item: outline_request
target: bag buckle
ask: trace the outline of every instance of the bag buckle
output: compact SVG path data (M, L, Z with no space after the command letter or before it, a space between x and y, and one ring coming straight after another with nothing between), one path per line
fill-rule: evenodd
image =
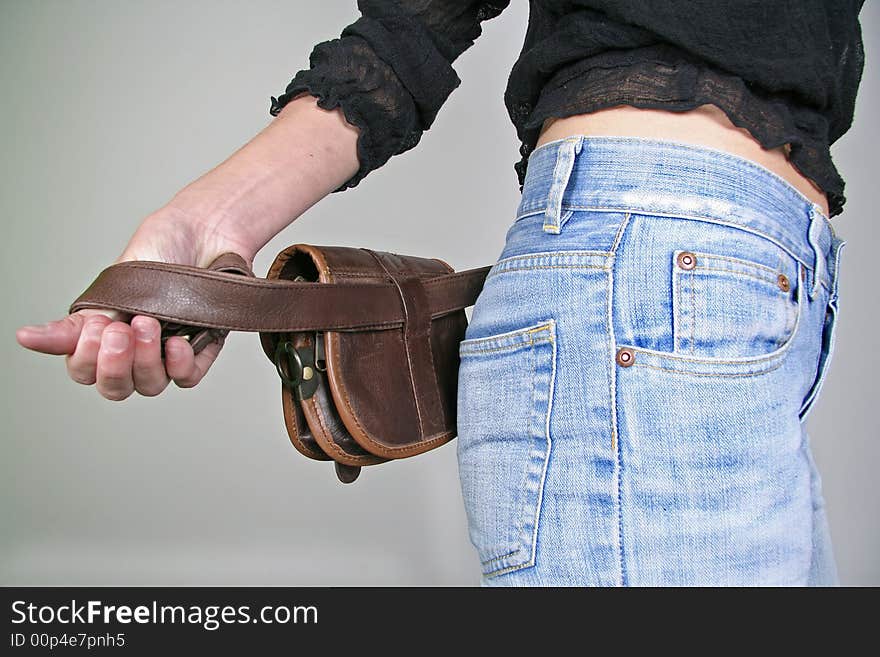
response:
M276 347L274 359L277 371L284 385L290 389L300 401L311 398L317 389L319 381L318 372L326 372L326 363L324 359L323 334L316 330L313 344L295 347L290 340L279 340Z

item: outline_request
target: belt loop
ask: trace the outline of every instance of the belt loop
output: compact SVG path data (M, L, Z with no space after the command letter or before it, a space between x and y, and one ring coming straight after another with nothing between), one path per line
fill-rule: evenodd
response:
M810 214L810 223L808 233L809 242L813 250L814 258L814 263L811 282L810 280L810 299L815 300L817 294L827 266L825 253L821 243L821 237L823 233L825 220L819 207L815 203L811 205Z
M545 233L559 234L563 223L561 219L563 198L573 167L576 156L581 150L584 134L564 139L557 149L557 156L551 185L548 196L543 229Z

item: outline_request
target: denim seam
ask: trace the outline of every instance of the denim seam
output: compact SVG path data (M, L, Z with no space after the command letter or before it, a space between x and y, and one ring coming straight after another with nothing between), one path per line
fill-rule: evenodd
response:
M693 271L702 271L721 272L730 273L749 278L778 287L778 283L777 280L773 280L745 272L717 267L703 266L696 266Z
M832 287L827 287L829 296L826 305L822 331L822 340L824 344L824 332L828 330L828 348L823 362L821 348L817 367L819 368L816 376L810 385L802 402L798 413L799 421L803 424L813 408L826 379L836 345L839 316L839 291L840 255L847 242L840 240L835 249L832 243L831 255L834 259L834 269L831 273ZM826 326L826 321L830 321L830 325ZM828 316L829 311L831 315L830 320Z
M814 406L828 373L835 347L839 308L835 299L830 299L826 307L826 317L823 321L823 327L822 332L829 331L829 341L827 353L823 362L822 353L824 347L820 349L820 353L817 363L817 372L809 386L800 406L798 414L799 421L803 424ZM830 318L831 326L826 328L828 308L831 308L832 317ZM824 341L824 334L822 340Z
M643 208L621 207L602 207L566 205L567 208L578 210L624 213L628 215L633 214L649 217L675 218L700 221L721 225L745 231L771 241L784 250L797 260L807 266L808 270L812 271L813 265L805 261L784 244L774 237L752 227L741 223L726 221L713 216L703 215L694 215L674 213L667 213ZM517 221L528 216L541 213L541 208L535 210L517 217ZM824 284L824 279L820 282Z
M527 567L534 564L533 555L529 555L528 560L515 563L495 569L491 568L490 564L524 553L522 542L523 521L522 512L519 512L516 519L515 541L521 544L516 549L506 554L482 561L480 566L489 566L489 568L481 568L483 576L490 578ZM529 398L531 408L529 418L529 425L530 431L534 418L537 363L537 358L534 348L534 342L530 334L528 339L531 377L531 391ZM526 463L526 469L523 475L524 479L528 477L528 457ZM549 340L541 340L546 343ZM525 489L526 485L521 487Z
M547 392L548 396L547 407L545 412L544 431L546 450L539 486L532 540L532 546L531 565L536 564L538 540L538 534L543 508L544 490L553 444L550 428L550 424L555 386L557 356L556 321L551 319L551 364L550 379Z
M693 270L690 275L690 286L691 308L690 326L691 328L690 353L695 355L696 313L696 294L695 290L696 286L696 282Z
M552 338L540 338L536 339L530 339L526 341L508 346L488 348L483 349L479 348L467 348L463 350L460 350L460 354L479 353L485 353L514 350L523 346L526 345L530 347L536 344L552 342Z
M672 305L672 322L673 352L679 352L683 351L681 344L682 339L687 341L688 346L685 350L692 354L695 352L696 297L695 290L695 281L693 271L682 271L674 265L673 279L675 283L676 289ZM690 301L690 312L685 314L682 306L685 301L685 294L683 290L683 285L686 280L689 284L687 297ZM690 332L689 338L683 336Z
M676 251L673 256L672 265L672 279L674 283L672 306L672 329L673 353L679 353L686 350L691 354L695 354L696 316L696 285L695 270L682 270L677 264L677 258L680 251ZM685 314L683 309L684 299L683 284L686 280L689 284L690 313ZM683 349L681 343L683 339L688 340L683 336L689 332L688 348ZM709 254L693 252L696 256L710 257Z
M633 363L633 366L642 367L670 372L687 376L714 377L739 378L757 376L771 372L782 366L782 361L770 367L762 370L740 373L722 373L700 372L695 372L687 370L680 370L653 365L638 363Z
M537 532L541 511L542 492L550 448L549 435L544 431L545 453L542 474L538 487L538 493L533 520L534 524L530 543L531 549L527 561L519 564L511 564L510 568L521 569L535 565ZM535 414L537 388L536 375L538 368L538 355L534 349L530 335L530 340L532 360L532 382L530 400L531 406L530 425L535 421L534 412ZM551 331L549 339L541 339L540 342L551 343L551 358L556 349L551 326L548 324L547 330ZM518 539L521 539L523 517L519 517L520 525L518 529ZM521 545L518 552L524 552Z
M781 267L777 269L772 268L764 264L745 259L732 256L723 255L703 252L693 252L697 255L703 255L705 258L710 259L723 260L741 264L747 267L765 270L775 274L781 272ZM697 266L699 267L699 258Z
M485 566L490 564L516 555L522 551L521 548L516 548L518 549L512 551L480 562L481 566Z
M591 265L533 265L535 266L515 267L508 267L490 272L486 277L487 279L492 276L515 271L523 271L547 269L589 269L608 270L609 268L605 266Z
M787 304L788 311L786 320L786 335L789 336L793 333L797 325L797 318L800 311L798 308L793 308L794 312L792 312L791 304ZM785 342L781 342L776 346L781 346Z
M512 572L524 569L533 565L527 562L522 564L516 564L488 572L489 573L483 573L484 578L490 579ZM512 554L517 554L523 550L518 550Z
M627 580L624 564L623 551L622 486L622 453L618 431L616 396L617 378L616 364L612 364L609 368L609 390L611 430L611 449L614 453L615 463L615 475L614 479L617 520L617 529L615 538L617 557L617 585L625 587ZM615 270L613 266L608 273L607 297L606 306L606 333L609 337L610 345L610 351L609 358L611 363L615 363L615 356L617 349L617 344L614 328L614 321L613 308ZM631 214L626 213L614 241L615 256L625 230L629 223Z
M629 223L631 215L628 211L624 216L624 217L617 229L612 245L611 249L611 253L616 254L618 248L624 232Z
M671 279L673 283L671 304L672 318L672 335L673 351L680 351L680 342L682 330L682 315L681 308L682 296L681 281L682 275L680 270L675 263L674 257L673 259Z
M741 223L726 221L717 217L711 216L690 215L680 214L666 214L658 212L644 212L640 213L634 211L635 214L642 214L646 216L661 216L665 218L677 218L700 221L721 225L736 229L742 230L772 242L785 251L793 258L801 262L805 262L787 246L774 237L762 231Z
M529 335L529 347L531 365L530 370L532 374L531 379L531 393L529 397L530 406L529 419L529 433L530 439L532 426L535 420L536 394L537 385L536 378L538 370L538 358L531 335ZM524 520L522 511L517 517L516 540L519 544L516 554L520 554L527 559L519 563L510 564L508 568L518 570L534 565L534 533L530 553L526 555L522 541L522 537ZM527 482L532 455L531 450L527 455L523 480ZM536 502L536 515L541 510ZM531 505L522 510L527 511ZM527 485L522 487L527 490ZM528 499L523 501L528 502Z
M484 566L516 556L524 552L523 545L508 553L481 562L482 575L487 578L493 578L511 572L534 566L536 562L536 555L540 520L542 513L543 495L552 447L552 440L550 432L550 420L555 383L557 354L556 325L555 319L551 318L547 322L547 326L544 330L549 330L549 337L535 340L529 339L530 350L532 357L532 391L530 396L533 414L537 403L536 396L537 385L535 373L538 369L537 354L532 347L538 343L551 343L551 368L548 389L547 409L545 413L543 437L545 442L545 452L541 475L538 485L537 498L535 506L534 524L530 543L531 549L528 560L486 572ZM520 517L516 540L521 540L522 528L522 517ZM536 420L532 414L530 422Z
M515 216L513 224L523 219L537 215L544 214L546 206L546 199L543 199L531 205L522 206L519 213ZM614 207L594 206L584 206L568 203L564 203L562 207L564 210L577 211L581 210L590 211L614 213L625 213L629 210Z
M677 360L689 363L718 364L721 365L742 365L757 364L778 358L783 354L782 350L787 349L790 342L790 338L780 349L770 354L760 357L752 359L737 359L729 360L694 358L677 355L659 351L646 349L638 346L626 345L634 351L643 353L661 358L665 358Z
M527 335L534 339L534 337L530 334L543 332L549 330L550 318L529 326L478 338L469 338L461 341L459 345L465 345L464 348L469 349L470 345L482 342L505 340L519 340L523 342L527 341ZM514 342L509 346L516 346L521 343Z
M600 251L594 250L553 250L520 255L510 256L500 259L494 264L497 265L507 262L522 259L531 259L545 257L555 257L561 255L591 255L607 257L613 255L613 252Z

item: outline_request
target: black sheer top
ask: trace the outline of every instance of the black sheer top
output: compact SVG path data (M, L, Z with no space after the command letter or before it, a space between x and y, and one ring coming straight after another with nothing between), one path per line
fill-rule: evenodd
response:
M858 15L864 0L530 0L530 17L523 47L509 74L504 101L521 143L519 160L514 166L522 189L528 160L544 120L621 105L682 111L710 102L723 110L735 125L748 130L766 149L790 144L789 161L827 193L832 217L842 211L845 185L832 161L829 146L850 128L864 58ZM270 112L275 117L290 100L304 91L318 97L318 105L326 110L340 106L347 120L360 129L357 147L360 169L334 192L350 188L394 155L415 147L452 91L461 83L451 63L481 35L481 23L499 15L511 0L357 0L361 17L343 29L340 37L314 45L307 69L298 71L279 98L272 97Z

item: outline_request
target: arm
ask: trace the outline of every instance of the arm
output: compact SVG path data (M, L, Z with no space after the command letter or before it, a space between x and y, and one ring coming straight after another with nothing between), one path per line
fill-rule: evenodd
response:
M349 189L395 154L412 148L431 124L440 106L459 82L450 63L480 35L480 21L498 14L509 0L490 3L467 0L359 0L362 17L344 29L341 38L315 45L308 70L299 71L278 99L273 98L271 114L278 118L222 163L179 191L165 206L145 218L117 260L150 260L204 266L225 251L235 251L250 261L269 240L327 194ZM196 386L216 358L222 345L216 342L194 356L188 342L181 338L168 339L164 362L160 356L159 325L155 319L137 316L128 323L98 311L81 311L47 324L19 328L16 339L25 347L48 354L65 355L69 375L75 382L96 386L100 394L111 400L125 399L135 391L148 396L159 394L172 380L180 387Z
M270 240L309 208L352 176L358 168L356 149L358 129L347 122L340 110L324 110L317 106L315 96L300 94L263 130L221 164L178 192L167 206L193 224L202 217L207 219L208 229L201 232L228 236L237 252L251 262L255 254ZM219 252L211 251L202 254L196 264L205 267Z
M317 107L314 96L304 95L290 103L278 117L228 159L179 191L166 205L145 218L117 260L154 260L205 267L219 254L233 250L250 262L259 249L293 220L353 174L358 166L356 151L357 129L346 123L339 110L329 111ZM184 338L171 338L166 345L166 362L160 358L159 323L150 317L133 317L130 323L115 320L100 311L82 311L41 326L25 326L16 331L21 346L48 354L66 355L68 375L78 383L95 386L107 399L122 400L135 391L150 396L161 393L172 379L180 387L191 387L199 382L219 353L221 343L211 344L196 356Z

